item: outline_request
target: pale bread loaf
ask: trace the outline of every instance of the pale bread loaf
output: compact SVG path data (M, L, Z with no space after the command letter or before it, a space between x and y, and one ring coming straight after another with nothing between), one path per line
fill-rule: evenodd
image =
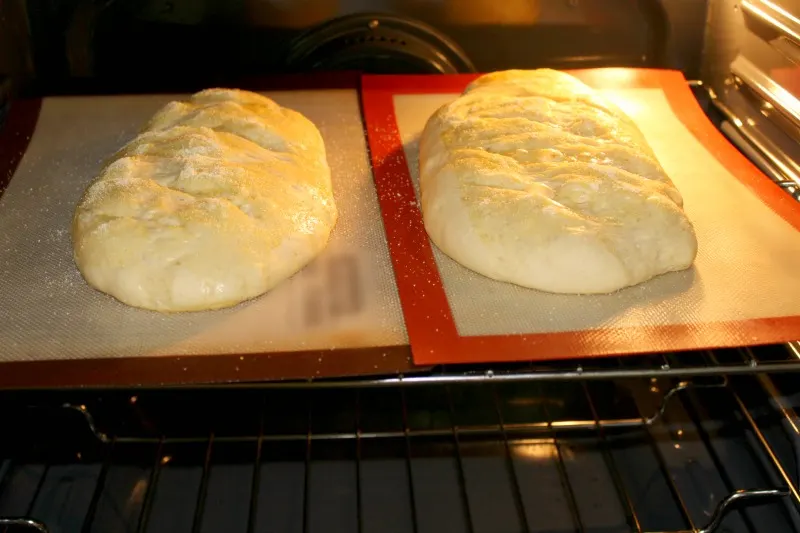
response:
M75 263L89 285L131 306L164 312L212 310L232 306L265 293L298 271L325 249L338 217L323 140L316 126L298 112L284 108L262 95L234 89L209 89L193 95L187 102L170 102L154 115L141 132L113 156L86 190L75 210L72 233Z
M607 293L638 284L665 273L690 268L698 251L694 228L684 212L682 196L666 174L640 130L628 116L600 94L569 74L547 69L502 71L482 76L471 83L459 98L437 110L426 124L419 143L421 206L426 229L435 246L460 264L490 278L548 292L561 293Z

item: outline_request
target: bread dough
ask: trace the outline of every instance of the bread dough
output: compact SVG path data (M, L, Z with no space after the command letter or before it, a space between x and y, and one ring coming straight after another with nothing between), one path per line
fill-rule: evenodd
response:
M616 106L571 75L548 69L503 71L481 76L470 84L458 99L438 109L426 124L419 143L421 208L426 229L434 245L457 262L489 278L553 293L607 293L651 279L666 272L688 269L696 257L697 241L693 226L684 212L682 196L666 174L636 124Z
M72 228L74 259L87 284L131 306L164 312L212 310L232 306L261 295L297 272L324 250L338 217L323 140L316 126L302 115L258 94L232 89L208 89L193 95L188 101L168 103L153 116L141 132L106 163L83 195L75 211Z

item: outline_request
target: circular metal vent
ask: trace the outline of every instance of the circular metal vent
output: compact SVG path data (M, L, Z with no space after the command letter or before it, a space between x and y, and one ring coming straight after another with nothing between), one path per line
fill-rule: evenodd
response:
M450 39L433 28L414 19L383 14L358 14L335 18L302 33L291 42L286 63L288 70L298 72L314 70L334 71L349 70L376 74L455 73L475 73L475 68L461 48Z

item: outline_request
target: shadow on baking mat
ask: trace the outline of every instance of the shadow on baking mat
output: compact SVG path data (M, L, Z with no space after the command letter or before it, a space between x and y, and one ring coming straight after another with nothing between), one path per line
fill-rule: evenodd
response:
M264 296L220 311L168 315L132 308L89 288L71 265L60 270L57 261L31 269L31 277L47 280L44 300L38 290L27 298L17 298L18 307L0 325L4 348L0 354L0 388L158 386L320 379L404 373L425 369L413 366L408 346L396 340L403 335L380 321L382 315L373 309L377 299L363 296L344 279L342 265L353 265L353 255L331 254L317 261ZM53 278L63 271L71 274Z
M429 117L441 106L456 99L474 76L440 76L432 83L424 76L365 76L362 82L362 104L378 193L414 359L417 364L480 363L507 361L537 361L764 344L795 340L800 334L800 281L795 274L800 268L800 210L774 183L731 146L706 118L679 72L629 69L598 69L573 73L616 103L634 120L684 199L684 209L698 236L698 254L691 269L663 275L642 284L604 295L557 295L497 282L466 269L442 253L427 236L418 201L418 139Z

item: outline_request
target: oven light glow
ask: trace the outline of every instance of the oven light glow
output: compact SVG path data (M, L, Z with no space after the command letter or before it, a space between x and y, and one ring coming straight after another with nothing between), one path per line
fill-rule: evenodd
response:
M600 91L627 115L634 119L638 116L648 112L639 100L626 98L624 89L633 85L636 79L637 74L635 70L626 68L611 68L604 69L592 74L591 79L597 81L599 86L617 88L619 89L608 89Z
M634 79L636 75L635 70L624 68L608 68L598 72L595 75L610 83L608 85L624 87L630 84Z
M143 502L146 495L147 485L148 487L148 481L145 479L139 479L134 486L128 499L129 505L133 505L140 502Z
M515 443L512 448L512 453L520 459L535 461L550 461L558 459L559 451L552 439L527 439L524 441ZM562 453L563 459L567 459L571 458L571 454L568 448L563 448Z
M646 111L640 102L626 98L623 94L619 94L613 90L605 91L605 96L624 112L625 114L634 119Z

